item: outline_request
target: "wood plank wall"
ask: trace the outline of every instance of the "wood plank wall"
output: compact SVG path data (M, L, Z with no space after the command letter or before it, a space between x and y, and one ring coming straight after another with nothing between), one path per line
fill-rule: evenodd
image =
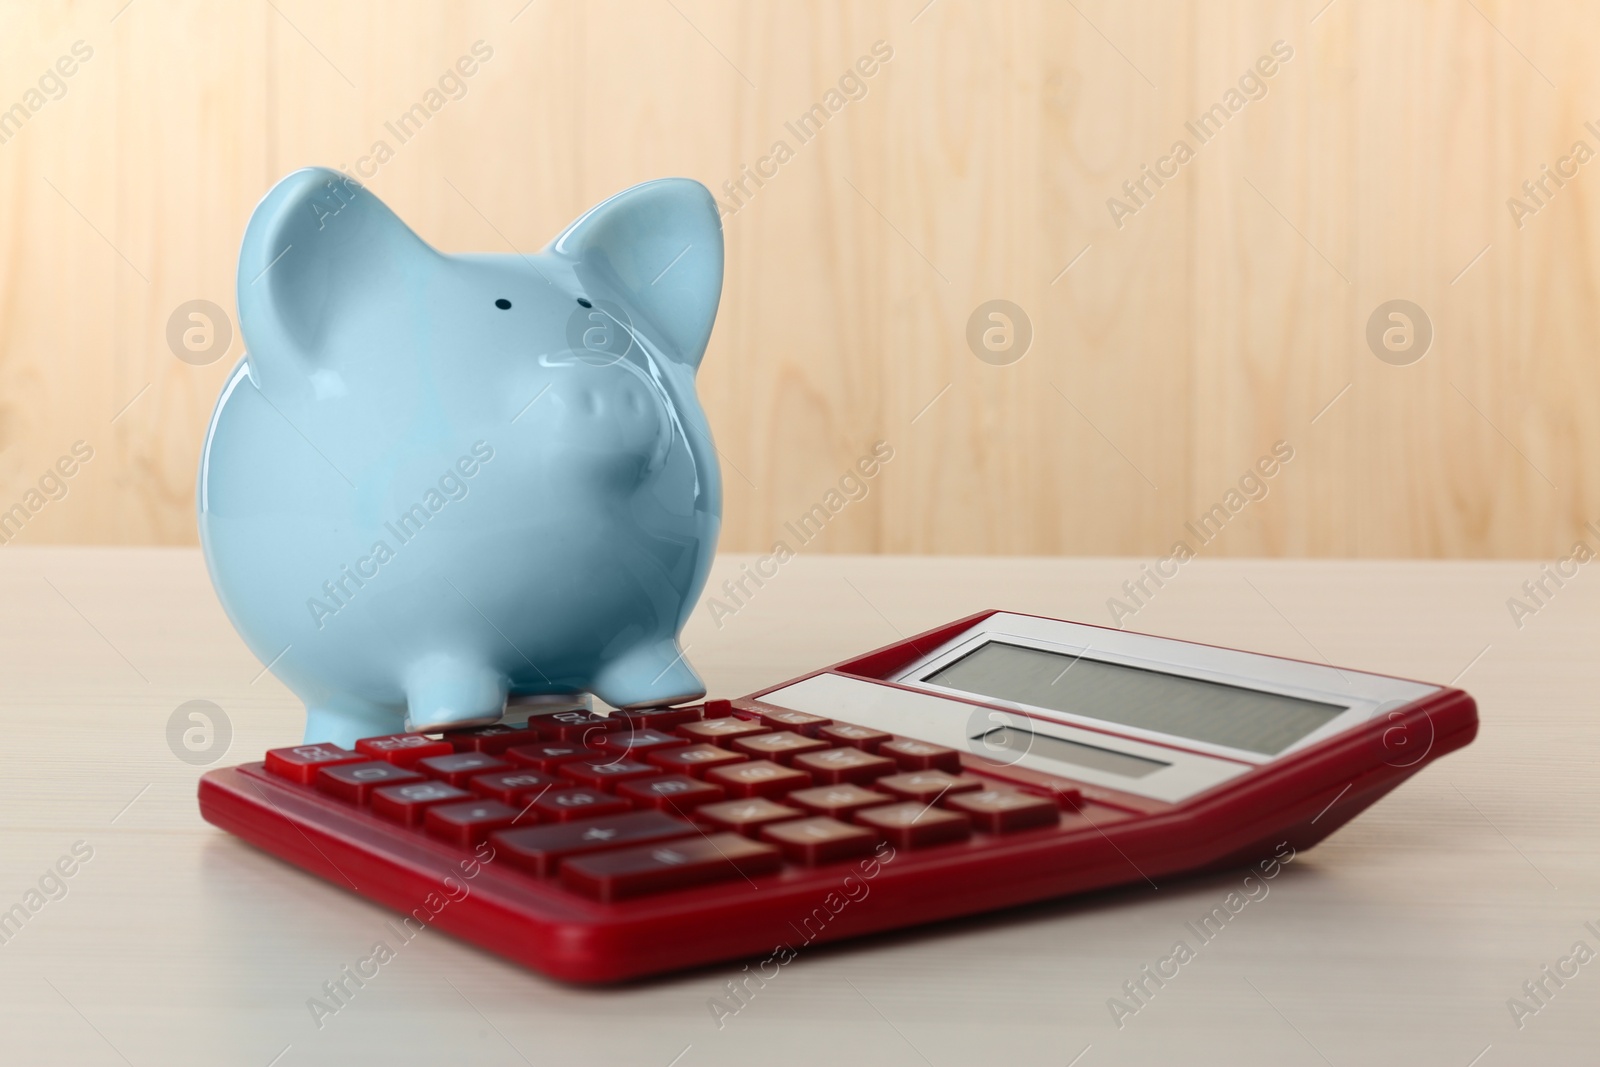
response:
M278 177L303 164L355 165L381 138L395 151L368 183L429 241L448 251L533 251L588 205L631 183L671 173L699 178L727 202L728 282L700 387L725 464L725 549L765 550L881 440L894 452L863 498L843 506L808 550L966 554L1166 554L1177 540L1216 555L1554 557L1600 514L1600 359L1596 359L1600 162L1559 164L1579 141L1600 152L1600 8L1579 2L1114 0L482 0L472 3L99 0L0 6L0 109L24 105L0 147L0 506L20 501L80 439L94 452L15 536L19 542L192 544L195 457L216 392L242 345L205 367L175 359L164 334L174 307L201 298L233 311L234 256L250 209ZM1379 361L1365 339L1374 308L1402 297L1424 309L1435 335L1426 356L1406 366ZM975 308L998 298L1023 308L1033 336L1025 357L1002 366L979 360L966 340ZM480 40L494 56L404 145L385 129ZM1229 495L1280 440L1294 451L1270 478ZM788 126L818 103L842 105L804 141ZM1547 164L1577 174L1530 197L1520 188ZM1187 525L1222 504L1228 522L1207 544ZM93 53L58 83L47 75L81 41ZM773 175L735 200L725 187L759 165ZM1172 175L1128 196L1146 164ZM1222 103L1206 139L1186 125Z

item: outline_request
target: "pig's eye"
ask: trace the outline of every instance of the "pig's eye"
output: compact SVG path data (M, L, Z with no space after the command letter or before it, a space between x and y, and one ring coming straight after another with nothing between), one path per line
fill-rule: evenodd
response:
M512 305L508 299L500 298L495 301L496 307L502 310L509 310Z
M590 308L593 306L589 300L582 297L577 298L577 303L584 308Z

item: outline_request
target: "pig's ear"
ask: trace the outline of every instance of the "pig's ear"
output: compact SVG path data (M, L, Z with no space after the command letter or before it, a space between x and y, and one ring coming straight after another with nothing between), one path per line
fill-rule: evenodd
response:
M306 372L323 362L334 326L360 307L395 300L407 277L416 276L421 260L437 255L369 190L342 174L325 168L306 168L282 178L255 209L244 236L236 285L241 331L254 364L268 373L297 364Z
M568 259L585 291L600 298L615 298L629 313L645 320L634 326L692 368L698 367L710 336L721 293L724 254L720 220L714 199L705 187L692 179L670 178L643 183L615 195L581 216L554 241L548 251Z

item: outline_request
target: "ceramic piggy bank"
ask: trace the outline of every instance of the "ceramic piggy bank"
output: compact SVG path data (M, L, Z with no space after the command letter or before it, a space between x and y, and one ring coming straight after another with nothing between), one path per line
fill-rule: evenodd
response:
M704 583L720 523L721 479L694 380L719 303L724 260L720 224L712 196L697 182L671 178L638 185L588 210L539 254L447 255L428 246L370 191L335 171L306 168L283 179L255 209L243 241L237 280L238 315L248 353L223 387L206 436L198 479L199 526L205 558L223 607L251 649L307 706L306 740L348 745L361 736L492 723L512 701L593 695L619 708L668 704L703 696L704 686L684 657L677 636Z

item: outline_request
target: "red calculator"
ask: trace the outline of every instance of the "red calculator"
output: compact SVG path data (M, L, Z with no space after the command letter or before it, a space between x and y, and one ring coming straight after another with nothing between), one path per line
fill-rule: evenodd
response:
M1314 845L1433 759L1471 743L1478 725L1473 698L1453 688L1016 613L984 612L738 700L604 715L580 708L442 736L409 734L363 739L351 751L322 743L272 750L263 761L206 773L198 789L205 819L318 876L397 910L403 923L437 927L560 980L602 983L737 958L780 966L811 945L1082 892L1243 865Z

